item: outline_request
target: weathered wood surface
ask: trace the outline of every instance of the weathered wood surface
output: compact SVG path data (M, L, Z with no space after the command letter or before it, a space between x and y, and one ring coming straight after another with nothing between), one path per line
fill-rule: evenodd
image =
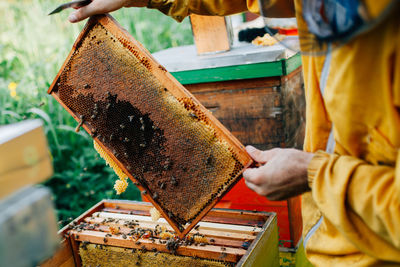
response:
M74 259L71 246L68 239L64 239L61 243L60 247L57 251L52 257L41 264L40 263L40 267L75 267Z
M230 49L230 42L227 29L226 23L224 17L216 16L205 16L193 14L189 16L192 28L193 35L197 50L197 54L211 53L213 52L226 51Z
M52 176L53 170L46 138L42 124L39 120L31 120L1 127L0 130L0 198L5 197L25 186L40 183Z
M302 77L301 72L301 68L299 68L287 76L234 81L209 83L186 85L186 88L193 93L200 102L207 108L244 144L249 145L253 145L261 149L268 149L274 147L291 147L302 148L304 136L305 112L305 102Z

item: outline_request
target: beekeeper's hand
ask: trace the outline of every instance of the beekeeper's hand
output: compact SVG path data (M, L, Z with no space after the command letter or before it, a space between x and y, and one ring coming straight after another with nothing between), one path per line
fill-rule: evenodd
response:
M255 161L261 164L261 167L255 168L248 168L243 174L247 186L258 194L266 197L270 200L284 200L311 190L308 185L307 172L307 168L314 154L294 149L283 149L277 148L264 151L259 150L251 146L247 146L246 150Z
M108 13L119 9L123 7L144 7L148 5L148 0L93 0L89 5L79 8L72 13L70 15L68 19L72 23L78 22L87 18L93 15L100 14Z

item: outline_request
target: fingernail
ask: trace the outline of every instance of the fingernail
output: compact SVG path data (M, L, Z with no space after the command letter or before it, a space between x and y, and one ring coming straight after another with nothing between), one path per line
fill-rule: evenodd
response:
M68 18L70 22L76 22L77 20L77 18L75 14L73 12Z
M252 146L248 145L247 147L246 145L246 149L248 153L252 153L256 151L256 148Z

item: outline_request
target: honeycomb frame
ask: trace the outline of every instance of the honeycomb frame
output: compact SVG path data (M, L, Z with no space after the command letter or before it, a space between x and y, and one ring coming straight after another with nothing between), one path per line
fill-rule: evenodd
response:
M146 198L155 206L174 229L183 238L229 190L240 179L245 168L249 167L252 162L243 145L162 66L156 62L149 52L127 32L109 15L99 15L90 18L75 42L71 51L50 87L48 91L79 123L85 129L107 154L138 187Z

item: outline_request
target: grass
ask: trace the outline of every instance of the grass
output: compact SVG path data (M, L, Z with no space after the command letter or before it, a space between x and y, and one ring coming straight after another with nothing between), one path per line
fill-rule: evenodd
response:
M50 11L63 1L37 0L25 0L21 1L3 0L0 4L0 125L16 122L32 118L41 118L45 124L45 128L54 165L54 176L44 184L52 189L59 219L64 223L72 218L76 217L95 203L105 198L120 198L136 200L140 198L139 192L134 185L130 184L127 191L118 197L113 190L113 185L117 177L94 150L91 137L84 131L75 134L74 129L77 124L65 110L51 97L46 94L47 90L68 54L75 39L83 27L83 22L72 25L66 21L70 10L53 16L46 16ZM180 24L162 14L156 10L131 8L118 10L112 14L122 26L126 29L151 52L175 46L193 43L189 23L187 19Z

